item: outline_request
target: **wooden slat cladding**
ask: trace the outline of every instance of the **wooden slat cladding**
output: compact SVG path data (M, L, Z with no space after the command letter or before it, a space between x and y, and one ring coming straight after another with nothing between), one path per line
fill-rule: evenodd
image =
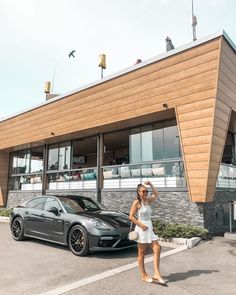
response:
M221 53L220 63L219 68L219 78L217 90L217 96L223 103L232 108L232 110L236 111L236 54L234 50L232 49L224 38L222 38Z
M193 201L205 202L208 198L207 193L211 194L217 167L213 163L210 170L210 154L213 140L216 148L222 144L221 131L218 125L213 135L213 128L219 60L221 38L219 37L213 40L152 63L136 70L81 91L5 121L0 124L0 132L1 138L0 149L8 148L28 143L49 139L52 131L56 134L55 138L72 132L80 132L98 127L108 126L117 122L123 122L150 114L160 114L163 110L163 103L167 103L169 109L175 109L185 165L186 175L190 196ZM224 115L225 110L219 109L215 123L222 122L227 125ZM222 86L221 91L228 95L233 96L224 90ZM213 162L218 164L215 158ZM209 191L207 186L209 181Z
M222 159L223 152L227 135L228 129L229 124L231 116L231 108L225 104L217 98L216 103L215 111L215 115L213 129L213 133L211 147L211 152L210 156L209 169L212 171L218 172L219 170ZM210 177L209 175L208 179L207 188L207 194L206 192L207 197L206 201L212 201L214 198L214 192L212 189L213 186L216 187L217 177ZM216 120L219 119L225 123L220 126L218 124Z
M213 41L180 53L119 77L70 96L39 108L6 121L0 124L0 129L1 139L7 138L7 141L2 139L0 149L32 141L42 140L49 137L52 130L56 135L60 135L85 129L89 127L102 126L111 120L116 121L128 119L132 117L146 114L150 112L156 112L161 111L163 102L170 101L170 107L175 107L175 98L179 99L178 104L181 104L181 92L196 93L205 85L205 91L215 87L215 78L217 71L217 61L219 45L219 39ZM6 131L6 127L11 129L10 135Z
M145 113L145 108L149 106L155 112L163 110L162 105L166 101L171 109L175 104L174 97L179 97L179 93L183 88L186 93L196 93L198 89L191 86L206 87L211 88L215 86L215 81L213 80L216 74L216 69L205 73L170 83L169 79L165 79L165 85L162 85L163 81L155 81L156 88L152 88L149 84L144 88L137 85L135 88L135 94L130 93L130 95L126 92L122 92L106 99L105 102L100 100L100 106L93 102L88 103L87 105L83 104L73 108L73 112L65 108L57 113L50 114L50 125L55 126L56 128L55 133L62 132L66 133L72 131L77 131L79 126L82 130L84 125L89 120L91 125L95 120L99 120L95 125L102 125L103 121L106 117L110 118L114 115L118 115L119 114L122 119L129 119L134 113L136 116L151 113L148 109ZM41 120L34 120L30 122L27 122L28 127L33 134L40 136L42 129L48 127L48 121L41 118ZM25 136L24 130L19 131L16 125L15 128L15 132L14 137L15 139L22 134ZM65 122L62 118L66 118ZM118 117L117 121L121 120Z
M9 154L6 152L1 151L0 154L0 206L4 206L6 205L7 193L8 175L9 159Z
M179 134L181 139L183 158L184 158L186 175L189 193L191 200L197 202L205 202L207 199L207 182L209 175L209 162L211 147L213 122L215 107L215 98L208 97L210 98L194 103L192 108L188 105L181 105L176 108L176 113L179 130Z
M176 108L176 112L178 119L186 172L191 200L197 202L213 201L218 173L221 162L231 114L231 109L236 110L236 70L235 53L224 38L221 38L221 43L219 59L219 70L217 79L217 88L215 93L215 97L196 102L189 105L181 105Z

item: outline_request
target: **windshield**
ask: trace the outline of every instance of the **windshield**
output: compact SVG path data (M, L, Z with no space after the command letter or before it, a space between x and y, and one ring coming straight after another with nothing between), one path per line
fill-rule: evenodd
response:
M78 214L76 213L85 212L90 212L104 210L104 208L99 204L90 199L84 198L80 196L71 198L72 197L65 197L61 196L59 198L67 213Z

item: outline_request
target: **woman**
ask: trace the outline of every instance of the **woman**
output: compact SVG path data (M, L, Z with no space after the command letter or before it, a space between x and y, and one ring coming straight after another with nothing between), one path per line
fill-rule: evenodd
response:
M162 285L167 285L163 279L160 274L159 268L161 247L157 240L158 236L154 234L152 225L151 216L151 209L149 204L156 200L158 195L158 191L152 184L150 181L147 181L143 184L139 184L137 187L137 197L134 201L131 208L129 218L133 224L136 224L135 229L138 233L138 262L142 280L146 282L153 282L158 283ZM153 252L154 258L153 260L154 264L154 274L152 278L147 275L144 264L144 258L147 246L151 246ZM145 185L150 186L152 190L152 194L149 198L147 189ZM135 216L138 211L138 220Z

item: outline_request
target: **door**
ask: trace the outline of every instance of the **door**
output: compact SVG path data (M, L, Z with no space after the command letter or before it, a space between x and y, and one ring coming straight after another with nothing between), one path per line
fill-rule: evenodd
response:
M64 242L63 236L64 232L64 213L57 199L56 199L52 197L48 197L45 203L44 212L44 228L45 238L47 235L47 239L62 243ZM50 212L51 208L55 208L57 209L57 213L53 212Z

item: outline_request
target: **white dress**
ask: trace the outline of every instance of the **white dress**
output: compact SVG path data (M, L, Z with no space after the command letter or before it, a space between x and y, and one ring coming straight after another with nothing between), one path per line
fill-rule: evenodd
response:
M153 232L153 228L151 218L152 209L151 208L149 205L144 205L142 202L142 205L140 209L138 209L138 220L147 226L148 228L147 230L143 231L141 227L137 225L135 227L135 231L138 232L138 238L137 242L140 243L152 243L152 241L154 241L158 239L158 236Z

